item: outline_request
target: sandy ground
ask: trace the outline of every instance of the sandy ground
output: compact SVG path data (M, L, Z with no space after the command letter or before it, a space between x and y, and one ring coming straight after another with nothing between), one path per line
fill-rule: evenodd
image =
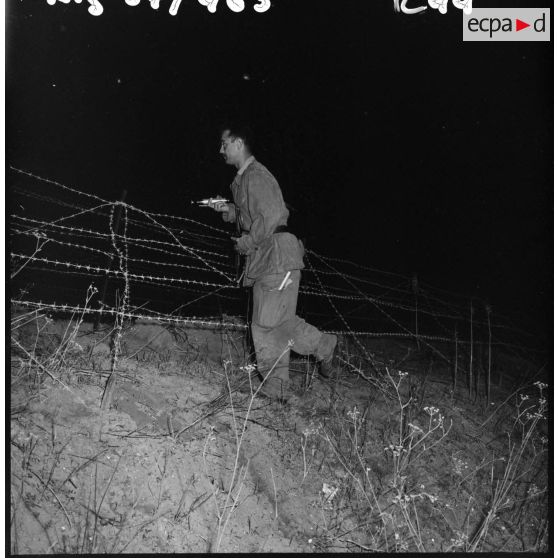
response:
M418 542L408 525L419 529L421 549L434 552L464 549L482 524L499 481L504 478L511 444L521 444L521 435L514 427L509 385L494 389L492 405L471 401L464 386L452 392L448 368L402 346L381 344L376 347L376 358L404 357L400 391L403 399L413 396L413 404L401 412L395 389L390 395L349 365L340 368L330 380L319 377L309 361L293 362L294 397L287 405L251 395L245 381L248 373L231 364L223 365L181 355L122 358L118 367L119 378L109 410L101 410L101 399L110 361L102 352L85 360L76 358L69 370L56 372L57 382L15 353L12 364L11 479L10 547L14 554L71 553L333 552L373 550L416 551ZM508 496L520 503L502 507L479 547L487 551L544 550L548 499L543 427L532 437L533 451L528 469ZM393 446L401 429L428 428L428 407L444 415L444 429L438 429L414 453L415 459L397 476ZM416 515L406 522L405 509Z

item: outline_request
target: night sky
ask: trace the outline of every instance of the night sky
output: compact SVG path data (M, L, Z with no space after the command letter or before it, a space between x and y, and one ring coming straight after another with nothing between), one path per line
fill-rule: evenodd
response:
M126 188L128 202L144 209L206 219L219 226L218 215L198 215L189 200L216 194L226 195L235 171L219 158L219 127L224 118L241 116L251 121L257 135L256 156L277 176L291 210L291 224L310 248L327 255L348 258L383 270L418 275L419 281L487 299L501 313L511 315L519 325L548 324L552 310L552 52L550 43L462 43L461 12L450 3L444 16L431 9L420 15L395 14L392 0L275 0L270 10L260 15L252 10L255 0L247 0L245 12L233 13L222 0L213 15L196 0L183 0L176 16L168 14L169 1L163 0L157 12L144 0L135 8L121 0L103 0L104 14L96 18L87 13L87 2L49 6L45 0L7 1L7 163L115 201ZM8 172L7 187L16 178ZM506 0L505 7L522 4Z

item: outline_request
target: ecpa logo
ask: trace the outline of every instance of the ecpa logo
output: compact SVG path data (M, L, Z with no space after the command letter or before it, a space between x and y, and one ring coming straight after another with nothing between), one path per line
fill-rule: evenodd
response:
M475 8L472 14L463 14L463 41L550 41L550 8Z

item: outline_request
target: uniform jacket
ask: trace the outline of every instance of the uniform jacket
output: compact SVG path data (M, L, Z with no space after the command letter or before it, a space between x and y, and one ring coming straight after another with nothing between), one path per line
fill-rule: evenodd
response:
M287 224L289 213L285 205L279 184L266 167L253 158L243 172L237 174L231 186L234 204L228 204L228 211L223 212L223 219L228 222L238 221L242 234L238 245L239 251L247 255L244 280L244 285L252 285L256 280L264 275L285 272L304 268L303 258L304 250L301 242L291 232L274 233L276 228Z

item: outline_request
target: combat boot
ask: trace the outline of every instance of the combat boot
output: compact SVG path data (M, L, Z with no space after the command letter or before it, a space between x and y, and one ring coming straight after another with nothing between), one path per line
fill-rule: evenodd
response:
M338 351L338 344L336 344L333 350L331 355L327 358L319 361L319 371L320 375L328 379L332 374L336 366L334 366Z
M294 396L290 381L285 381L272 377L268 378L262 385L261 383L258 391L258 395L284 404L292 400Z

